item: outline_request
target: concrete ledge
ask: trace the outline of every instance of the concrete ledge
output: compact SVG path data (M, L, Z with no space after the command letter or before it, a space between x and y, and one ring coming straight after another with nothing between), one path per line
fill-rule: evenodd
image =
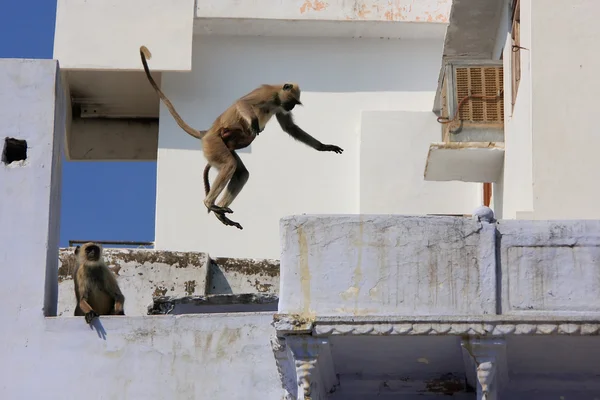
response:
M167 296L155 297L152 304L148 308L148 314L151 315L209 313L255 312L270 311L274 312L277 310L278 296L273 294L262 294L248 293L246 294L227 294L203 296L191 296L179 297Z
M385 2L374 0L362 0L350 2L343 0L330 0L326 1L312 0L247 0L243 1L233 0L222 0L218 1L196 1L196 18L272 19L287 20L320 20L343 21L381 21L414 22L448 23L452 0L403 0L391 2Z
M283 2L279 0L252 0L244 1L222 0L218 2L210 1L198 1L194 23L194 33L200 35L221 35L234 36L238 35L296 37L334 37L404 39L419 38L444 38L451 5L451 0L404 0L392 2L384 2L369 0L350 2L342 0L325 1L313 0L292 0Z
M443 39L446 31L446 24L442 23L390 21L386 20L340 20L298 19L289 20L281 19L269 19L259 18L255 19L241 18L199 18L194 20L194 32L198 35L253 36L300 37L370 38L393 39Z
M431 143L428 153L424 174L425 181L444 181L483 182L497 182L501 175L504 163L504 144L489 142L454 142L450 143Z
M279 334L310 334L314 336L329 336L333 335L354 336L374 335L378 336L401 335L427 335L490 336L529 335L561 335L596 336L600 334L600 315L588 316L555 317L543 316L517 316L495 315L484 316L399 317L395 316L385 317L353 317L351 321L343 317L336 317L320 316L310 320L294 315L275 314L273 325Z

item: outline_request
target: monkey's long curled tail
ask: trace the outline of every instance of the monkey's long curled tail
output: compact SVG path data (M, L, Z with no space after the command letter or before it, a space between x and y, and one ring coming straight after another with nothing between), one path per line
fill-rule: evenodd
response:
M142 63L147 77L150 83L163 101L169 110L171 114L176 121L179 126L187 133L193 137L198 139L202 139L208 131L200 131L193 128L186 123L177 112L172 104L168 98L164 94L158 86L151 75L146 59L151 59L151 54L147 47L142 45L140 48L140 54Z
M205 191L205 194L207 197L210 190L209 173L209 172L211 168L210 162L206 164L203 174L203 178ZM208 209L208 213L210 213L210 209Z

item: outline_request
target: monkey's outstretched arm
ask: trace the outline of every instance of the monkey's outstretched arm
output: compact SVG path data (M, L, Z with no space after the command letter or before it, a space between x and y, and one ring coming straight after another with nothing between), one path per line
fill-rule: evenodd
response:
M319 151L332 151L341 154L343 149L335 145L324 144L304 131L294 123L292 114L277 113L276 117L283 131L287 133L296 140L297 140Z
M241 117L246 120L252 131L257 135L260 133L260 130L258 117L252 108L249 103L241 99L236 102L236 108Z

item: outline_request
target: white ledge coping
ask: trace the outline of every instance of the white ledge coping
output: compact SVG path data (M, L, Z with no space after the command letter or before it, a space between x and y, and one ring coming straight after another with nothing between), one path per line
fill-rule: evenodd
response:
M503 169L505 148L503 142L454 142L446 143L432 143L429 148L427 156L424 177L425 181L442 181L487 182L498 182Z
M408 22L448 23L452 4L452 0L397 0L393 2L374 0L361 0L349 2L345 0L330 0L326 1L314 0L243 0L197 0L195 18L216 18L265 19L291 20L374 21Z
M600 335L600 314L572 316L546 316L542 315L520 316L505 315L461 316L388 317L321 317L307 318L297 315L275 314L273 324L279 335L294 334L310 334L314 336L349 335L374 335L378 336L395 335L440 335L485 336L526 335L570 335L593 336Z
M94 335L103 333L119 335L128 334L143 335L141 334L158 335L162 334L167 335L176 334L178 329L194 329L203 319L225 319L230 318L243 319L247 317L266 316L274 315L269 311L253 312L216 313L194 314L166 315L131 316L114 316L102 315L92 323L92 329L85 321L84 316L60 316L44 317L44 331L49 332L87 332Z

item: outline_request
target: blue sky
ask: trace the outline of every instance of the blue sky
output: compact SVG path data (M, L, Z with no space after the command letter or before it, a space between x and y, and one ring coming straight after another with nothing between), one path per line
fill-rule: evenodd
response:
M154 241L156 178L156 162L67 162L63 157L63 182L61 220L60 247L68 246L68 240L121 240ZM56 5L56 0L2 0L0 6L0 58L52 58ZM85 192L78 188L78 184L91 174L95 175L97 184L94 189L86 185ZM90 208L96 212L90 213Z

